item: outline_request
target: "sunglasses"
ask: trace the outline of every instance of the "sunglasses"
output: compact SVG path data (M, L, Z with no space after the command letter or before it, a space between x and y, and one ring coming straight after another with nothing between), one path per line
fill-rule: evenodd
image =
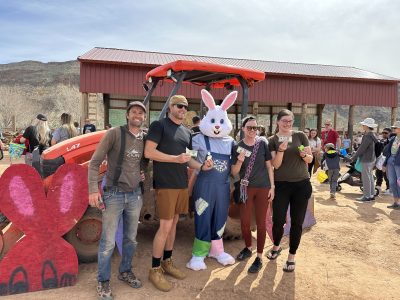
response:
M246 129L249 131L256 131L260 128L257 126L246 126Z
M328 124L323 124L326 126L331 126L331 124L327 123Z
M185 108L183 109L188 110L188 106L181 104L175 104L175 106L179 109Z
M390 134L387 132L382 132L382 134Z

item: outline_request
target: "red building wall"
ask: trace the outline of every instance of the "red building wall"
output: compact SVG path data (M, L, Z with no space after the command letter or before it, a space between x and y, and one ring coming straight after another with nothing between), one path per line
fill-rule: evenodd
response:
M398 87L397 82L387 82L383 81L329 78L318 78L294 76L283 76L267 73L265 82L256 83L249 93L249 100L262 103L275 104L298 103L370 106L397 107ZM145 93L142 87L146 73L152 68L139 66L81 62L80 92L114 94L138 96L144 97ZM189 98L200 98L200 87L184 83L178 93L182 94ZM160 83L153 96L167 97L170 92L172 84L168 83ZM213 90L214 98L221 98L226 95L226 91L220 90Z

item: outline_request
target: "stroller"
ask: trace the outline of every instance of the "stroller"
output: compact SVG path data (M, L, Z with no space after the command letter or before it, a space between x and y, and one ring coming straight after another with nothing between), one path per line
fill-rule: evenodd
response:
M351 186L356 186L360 187L361 192L363 188L361 177L361 173L360 172L356 170L354 161L349 163L345 165L349 168L348 169L347 172L339 177L338 182L338 184L336 190L340 192L342 188L341 184L347 184ZM375 196L379 196L379 189L375 188ZM349 157L345 156L346 157L343 157L344 161L349 161ZM374 176L373 174L374 180L376 180L375 174Z

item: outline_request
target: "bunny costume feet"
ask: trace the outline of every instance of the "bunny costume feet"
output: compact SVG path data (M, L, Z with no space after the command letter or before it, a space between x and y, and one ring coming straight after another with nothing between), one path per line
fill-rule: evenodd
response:
M231 265L235 263L235 259L229 254L225 252L224 253L224 249L222 239L218 239L220 240L213 240L211 243L211 248L208 257L215 258L218 262L224 266L229 265Z
M186 267L195 271L203 270L207 269L207 267L204 261L205 257L201 257L195 256L193 255L191 259L186 265Z

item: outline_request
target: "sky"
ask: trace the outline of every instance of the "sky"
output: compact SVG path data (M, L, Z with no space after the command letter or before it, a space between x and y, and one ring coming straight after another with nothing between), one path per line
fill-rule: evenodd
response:
M210 56L330 65L351 66L400 79L400 1L394 0L257 0L217 0L180 0L108 0L0 0L0 64L29 60L35 60L44 62L73 60L95 47L113 48Z

